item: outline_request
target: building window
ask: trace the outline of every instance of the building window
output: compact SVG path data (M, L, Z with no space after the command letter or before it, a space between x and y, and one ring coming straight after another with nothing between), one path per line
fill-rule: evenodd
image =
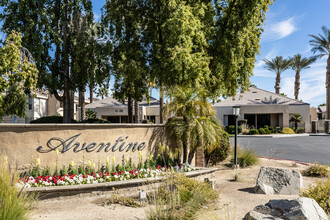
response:
M34 103L35 111L38 112L40 111L40 100L38 98L34 98Z
M33 102L33 98L29 97L31 98L28 98L28 109L31 110L32 110Z

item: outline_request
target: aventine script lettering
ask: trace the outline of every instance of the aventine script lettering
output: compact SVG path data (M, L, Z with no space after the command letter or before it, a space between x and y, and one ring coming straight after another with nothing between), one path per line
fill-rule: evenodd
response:
M105 153L110 151L114 152L118 151L121 152L125 151L127 152L131 151L133 152L138 151L142 151L146 146L146 142L137 143L139 142L131 142L126 144L125 140L127 140L128 136L124 138L119 137L112 146L110 142L104 143L105 142L98 143L94 142L90 143L85 143L81 144L80 142L76 141L81 134L76 135L64 140L58 137L54 137L48 140L47 145L48 148L44 149L41 145L36 150L40 153L48 153L57 149L59 149L59 152L64 153L72 149L76 153L81 151L92 152L98 150L95 152L101 152L103 149Z

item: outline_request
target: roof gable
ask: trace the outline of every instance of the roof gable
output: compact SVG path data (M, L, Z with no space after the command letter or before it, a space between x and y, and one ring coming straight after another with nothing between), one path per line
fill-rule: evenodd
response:
M234 98L230 97L214 105L215 106L224 106L245 105L308 105L308 103L306 103L274 93L254 87L250 87L249 90L242 93L237 94Z

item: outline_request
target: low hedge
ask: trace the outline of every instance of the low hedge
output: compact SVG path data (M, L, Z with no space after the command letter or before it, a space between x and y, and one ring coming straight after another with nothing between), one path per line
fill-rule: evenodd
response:
M34 124L52 123L56 123L59 124L63 123L63 117L61 116L44 116L46 117L42 117L35 120L33 120L29 123ZM72 119L71 122L72 123L79 123L76 120Z
M37 124L50 123L54 123L59 124L63 123L63 117L61 116L46 116L38 119L34 120L29 123L33 124ZM72 118L71 123L110 123L112 122L103 119L95 118L89 118L82 121L77 121L73 119Z
M90 118L86 119L78 123L112 123L109 121L104 119L94 118Z

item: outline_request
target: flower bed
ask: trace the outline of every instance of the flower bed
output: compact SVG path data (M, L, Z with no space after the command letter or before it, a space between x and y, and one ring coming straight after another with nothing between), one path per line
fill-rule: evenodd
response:
M81 174L77 175L73 174L68 174L63 176L59 175L53 176L44 176L32 177L32 176L20 179L19 180L17 185L27 187L35 187L62 186L69 185L94 184L99 183L115 181L121 181L139 178L145 178L152 177L163 176L169 173L176 172L182 173L183 172L187 172L195 170L191 165L186 164L168 168L166 167L157 166L157 169L150 169L152 168L144 169L137 169L129 171L109 172L104 172L95 173L93 172L90 174L85 175Z

